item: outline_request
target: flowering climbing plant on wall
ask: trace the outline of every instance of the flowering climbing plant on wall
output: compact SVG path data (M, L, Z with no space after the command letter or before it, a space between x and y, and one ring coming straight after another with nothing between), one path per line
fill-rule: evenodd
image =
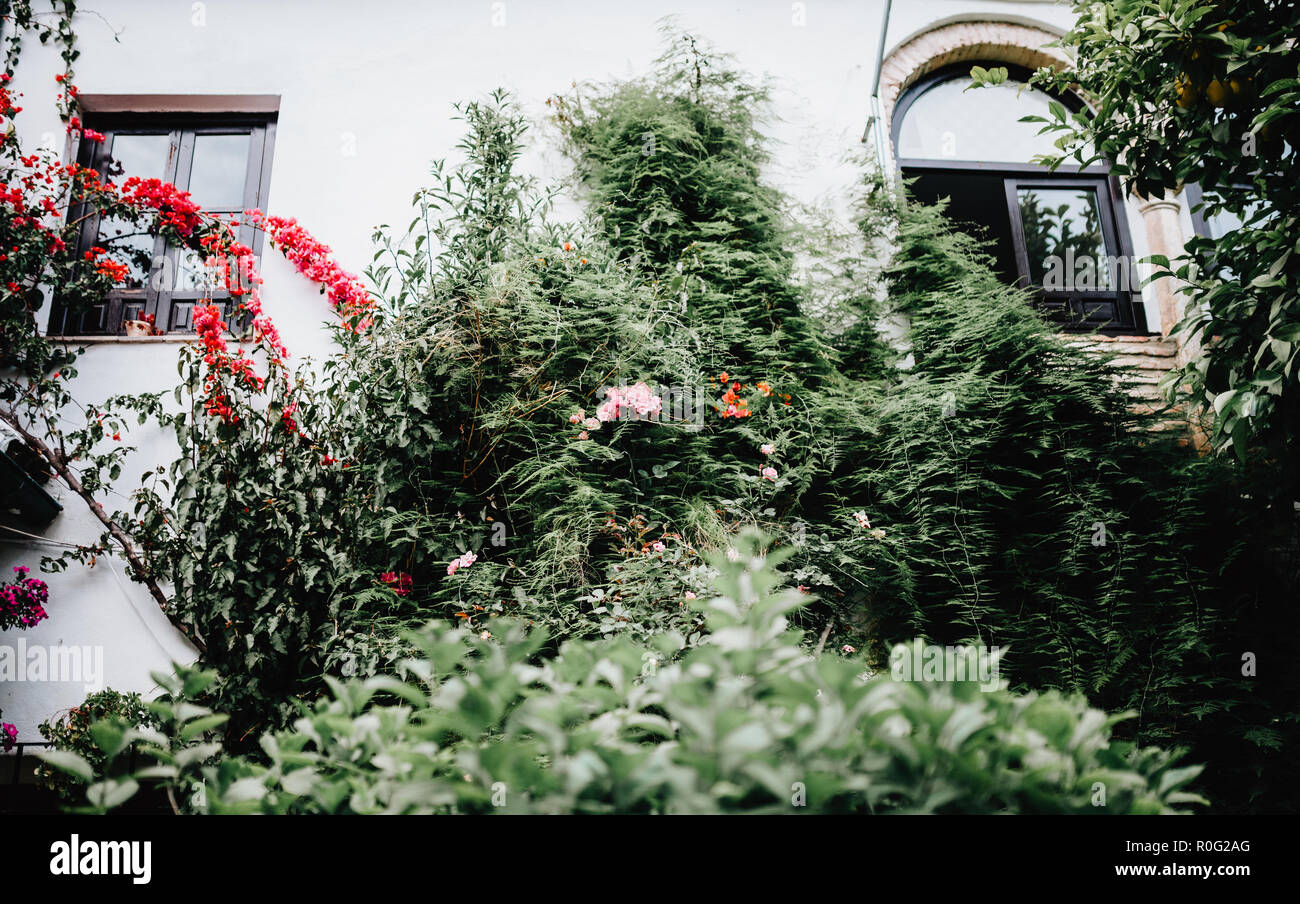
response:
M237 484L232 462L241 462L248 474L283 473L302 480L348 467L338 436L310 436L299 420L316 412L311 386L290 371L290 352L261 300L262 282L252 249L236 240L239 221L211 215L173 185L158 179L126 178L121 183L47 149L28 153L20 146L17 120L28 100L12 87L24 36L58 43L65 68L48 89L66 130L70 159L78 144L105 140L81 120L73 64L78 55L71 24L75 5L56 3L53 23L34 14L29 3L4 3L0 10L6 23L4 72L0 74L0 167L5 173L0 197L0 365L0 420L25 443L33 460L77 494L104 529L99 539L45 559L42 567L60 571L76 561L91 565L104 553L125 556L130 577L146 584L159 607L204 652L213 629L195 612L191 562L214 563L199 537L209 536L224 549L228 538L193 516L180 523L176 505L159 494L156 481L141 491L134 511L111 511L104 506L104 490L119 478L130 447L129 425L155 420L175 428L192 466L206 454L224 457L222 492ZM228 301L209 297L193 307L194 342L180 352L186 380L174 395L191 403L187 411L165 411L159 394L114 397L93 404L72 394L80 350L50 340L39 330L39 313L54 300L73 314L98 303L136 267L150 267L138 254L99 247L78 251L82 223L93 217L111 220L129 232L164 236L170 244L198 252L209 270L208 290L222 292ZM250 210L243 218L264 232L302 275L319 283L344 332L356 337L369 327L370 297L358 279L335 262L329 248L294 220ZM0 615L22 625L45 616L40 607L14 608L42 582L29 578L5 589L14 605ZM176 465L167 490L210 485L196 477L215 473ZM251 505L231 506L231 512L258 518L276 501L261 493L256 514ZM198 552L196 559L167 558L176 542ZM244 637L240 618L225 618L232 636ZM231 572L218 568L210 573L218 583ZM400 580L390 594L407 592ZM372 585L386 587L376 572ZM311 489L319 494L327 477Z

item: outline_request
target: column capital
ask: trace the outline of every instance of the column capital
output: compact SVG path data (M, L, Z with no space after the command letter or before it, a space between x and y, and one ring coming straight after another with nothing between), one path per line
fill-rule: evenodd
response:
M1168 194L1163 197L1155 198L1143 197L1139 197L1139 212L1144 215L1151 211L1169 210L1176 213L1181 211L1182 206L1180 202Z

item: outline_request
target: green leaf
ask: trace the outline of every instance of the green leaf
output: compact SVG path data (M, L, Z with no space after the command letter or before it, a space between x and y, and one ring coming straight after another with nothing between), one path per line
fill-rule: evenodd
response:
M205 732L213 729L223 724L229 720L229 716L225 714L215 714L207 716L199 717L185 723L177 734L182 741L188 741Z
M84 782L91 782L94 777L94 771L90 764L81 756L70 751L54 749L34 750L33 755L47 764Z

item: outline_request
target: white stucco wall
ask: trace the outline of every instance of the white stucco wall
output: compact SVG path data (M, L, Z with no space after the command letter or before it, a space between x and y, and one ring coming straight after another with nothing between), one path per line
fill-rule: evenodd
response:
M407 224L410 196L424 181L431 158L454 155L462 124L452 121L451 103L480 97L501 85L515 92L526 114L542 124L548 95L568 90L571 82L643 74L660 50L657 21L667 15L735 56L742 67L773 80L775 116L767 127L775 145L768 178L804 202L843 194L861 175L845 157L861 149L884 0L596 3L573 0L414 2L403 0L266 2L262 0L97 0L82 5L77 83L84 93L277 94L281 100L267 211L296 217L358 273L372 256L371 233L376 224ZM0 635L0 644L86 644L103 647L104 683L119 689L152 690L148 673L193 652L166 622L147 593L102 561L93 569L51 576L50 619L32 631ZM76 390L91 401L116 392L174 387L177 344L166 342L94 344L82 360ZM897 0L887 40L890 48L936 23L993 17L1061 31L1071 23L1068 9L1058 3L975 0ZM323 354L328 348L327 311L315 288L273 252L263 259L264 301L295 357ZM25 93L20 131L28 148L63 134L53 108L57 55L29 40L15 87ZM37 723L85 697L81 684L0 682L0 708L26 741L38 740ZM52 542L89 542L101 531L77 498L64 499L65 511L43 535ZM168 460L169 438L136 432L132 438L143 450L118 487L127 494L148 463ZM544 126L522 166L545 179L564 173L564 162L544 141ZM46 545L4 540L0 565L36 564ZM107 507L128 507L120 496Z

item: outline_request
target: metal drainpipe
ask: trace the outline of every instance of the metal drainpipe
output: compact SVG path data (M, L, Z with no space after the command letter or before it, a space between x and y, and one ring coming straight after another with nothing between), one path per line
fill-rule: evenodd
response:
M877 162L883 174L888 171L888 157L886 151L886 137L884 131L883 113L879 95L879 90L886 45L887 34L892 6L892 0L885 0L881 29L878 44L876 61L870 105L870 113L862 141L866 142L869 136L874 133L874 142Z

